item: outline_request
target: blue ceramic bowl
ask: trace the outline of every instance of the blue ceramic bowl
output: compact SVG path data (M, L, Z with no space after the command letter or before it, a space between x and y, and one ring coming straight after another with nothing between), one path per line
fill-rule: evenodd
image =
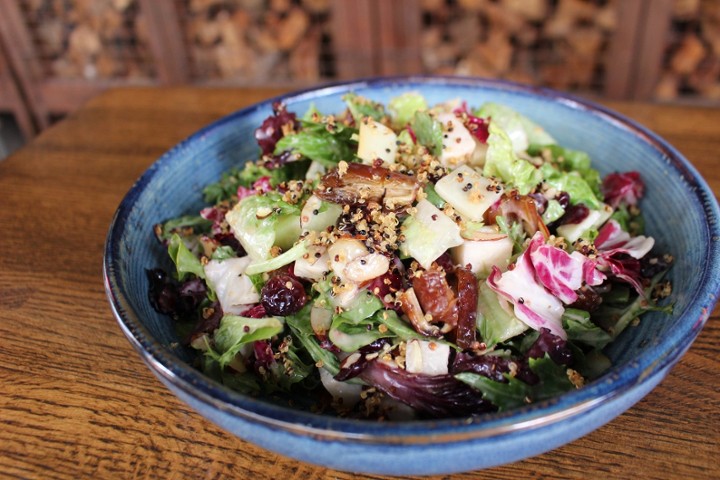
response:
M120 327L154 374L173 392L202 415L241 438L287 456L340 470L400 475L449 473L485 468L537 455L579 438L615 418L653 390L694 341L717 301L720 279L718 204L705 182L681 154L649 130L605 108L555 92L510 83L466 78L410 78L368 80L327 86L281 97L291 110L303 113L313 102L322 112L339 112L343 107L341 96L349 90L382 102L410 89L420 92L432 103L460 97L473 106L490 100L511 106L543 125L563 145L588 152L601 172L640 170L647 187L643 204L648 234L656 237L656 250L671 252L677 260L669 276L674 284L674 315L648 314L637 327L629 328L607 351L614 365L604 376L580 389L551 400L504 413L464 419L378 423L325 416L238 394L211 380L190 366L192 353L181 347L170 320L150 308L145 270L167 263L166 254L153 239L152 224L202 208L201 188L218 179L223 171L256 157L258 149L253 139L253 131L271 112L272 99L237 112L205 128L173 148L150 167L124 198L112 223L106 243L104 271L107 294Z

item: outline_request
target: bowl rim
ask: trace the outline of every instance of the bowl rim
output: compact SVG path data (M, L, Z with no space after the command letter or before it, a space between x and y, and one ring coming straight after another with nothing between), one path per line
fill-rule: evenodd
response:
M132 186L116 210L107 234L103 263L103 276L106 293L114 315L124 334L150 369L164 381L203 403L240 419L274 429L325 440L377 444L412 445L440 444L483 439L526 431L552 425L586 411L619 396L675 363L690 346L706 322L717 300L720 283L720 209L713 193L693 165L669 143L645 127L621 114L589 100L543 87L530 86L509 81L467 77L413 75L409 76L379 77L329 83L276 96L238 110L200 129L170 149L152 164ZM382 422L332 417L282 406L235 392L212 380L177 357L169 347L157 341L144 326L125 294L120 275L120 242L127 224L126 220L136 201L152 178L181 151L182 147L244 116L280 101L289 103L365 88L395 87L404 85L456 86L505 91L526 96L536 96L597 117L631 133L655 149L683 176L706 215L705 230L709 255L698 289L675 321L678 328L660 341L648 346L635 360L624 365L622 371L612 371L582 388L548 400L505 412L485 414L477 417L434 420L390 421Z

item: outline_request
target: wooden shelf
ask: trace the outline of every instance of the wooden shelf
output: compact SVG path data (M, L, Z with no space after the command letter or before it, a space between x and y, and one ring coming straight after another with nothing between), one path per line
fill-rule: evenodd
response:
M71 112L98 93L113 86L193 84L207 86L247 86L270 85L293 88L310 86L333 80L375 76L432 73L496 77L557 88L587 96L610 99L654 99L659 93L658 81L667 81L667 67L678 50L678 8L685 18L694 7L720 10L720 0L434 0L269 0L248 2L244 0L96 0L92 2L41 0L0 0L0 43L6 55L0 64L0 109L13 112L27 136L48 126L51 118ZM720 15L699 18L697 13L693 21L705 28L717 28L701 38L706 57L704 82L716 82L706 89L720 94L720 78L711 78L712 73L720 70ZM691 75L675 78L681 95Z

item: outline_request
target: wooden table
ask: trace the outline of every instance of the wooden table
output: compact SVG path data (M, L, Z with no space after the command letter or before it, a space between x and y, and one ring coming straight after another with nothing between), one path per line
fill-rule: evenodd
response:
M101 272L103 245L112 215L131 184L163 152L200 127L240 107L278 93L270 89L239 90L177 88L160 90L146 88L109 91L44 133L0 165L0 386L0 478L158 478L349 479L357 476L304 464L272 453L235 438L207 421L174 397L149 372L116 325L105 296ZM644 400L616 420L580 440L539 457L482 472L458 475L451 478L720 478L720 375L720 316L717 308L697 341L665 381ZM649 126L679 148L702 173L717 194L720 190L720 110L613 102L612 107Z

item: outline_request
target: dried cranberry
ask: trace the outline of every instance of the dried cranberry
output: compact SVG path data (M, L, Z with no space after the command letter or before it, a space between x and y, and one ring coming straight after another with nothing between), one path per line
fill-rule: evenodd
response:
M440 267L444 270L447 275L452 274L455 270L455 266L451 256L448 252L444 252L443 254L438 257L435 261L439 267Z
M298 311L305 305L307 298L303 285L300 281L287 274L282 274L271 277L261 290L261 303L268 314L284 316L292 314Z
M230 247L241 257L246 255L245 251L237 239L233 234L228 232L229 233L220 233L213 236L214 240L218 241L221 245Z
M353 357L352 355L345 358L340 366L340 371L336 374L334 378L339 381L345 381L360 375L365 368L377 357L370 357L370 361L368 358L371 354L379 352L383 349L385 345L389 343L387 339L381 338L363 347L358 350L359 356Z
M671 264L671 260L662 256L645 256L640 263L640 274L646 278L651 278L663 271L668 270Z
M561 365L570 365L573 360L573 355L565 340L553 334L546 328L542 328L538 337L526 353L526 358L543 358L547 352L554 363Z
M257 369L261 367L268 369L275 363L274 353L270 344L267 340L260 340L253 343L253 349L255 356L255 368Z
M390 270L382 275L373 279L367 284L366 288L377 296L384 304L386 308L395 309L399 309L399 307L395 307L394 300L386 303L385 298L388 294L393 294L403 288L401 276L395 271Z
M189 336L186 339L185 343L188 344L190 343L201 334L210 334L217 329L224 314L221 306L218 302L214 302L206 309L207 315L204 313L200 317L200 319Z
M565 209L568 207L570 201L570 197L568 193L563 191L560 192L560 193L555 196L555 200L559 203L562 208Z
M584 220L589 214L589 210L588 207L582 204L576 204L578 205L571 206L567 208L565 213L558 222L562 225L567 224L578 224Z
M257 304L253 306L242 312L242 316L252 318L262 318L266 316L266 311L262 304Z
M577 295L577 300L570 307L583 310L590 312L596 311L602 303L602 298L592 287L584 286L576 291Z

